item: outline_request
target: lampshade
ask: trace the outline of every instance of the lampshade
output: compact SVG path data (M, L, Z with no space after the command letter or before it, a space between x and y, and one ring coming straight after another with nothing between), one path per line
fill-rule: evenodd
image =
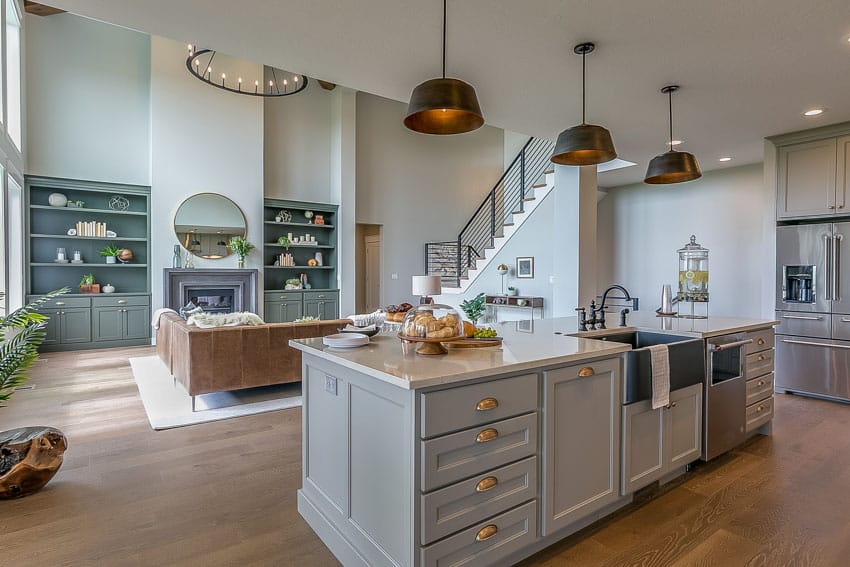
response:
M601 126L586 123L586 55L594 51L595 44L588 42L574 46L574 52L582 56L582 124L568 128L560 133L550 160L555 164L577 166L594 165L613 160L617 155L610 132Z
M651 159L644 182L648 184L671 184L690 181L701 177L701 172L696 158L691 153L672 150Z
M651 160L647 170L644 182L648 184L674 184L693 180L701 177L701 172L695 156L687 152L681 152L673 149L672 102L672 94L681 88L677 85L669 85L662 88L661 93L668 95L669 125L669 150L665 153L655 157Z
M576 166L600 164L615 159L617 155L610 132L602 126L587 124L581 124L567 129L560 133L551 158L552 162L561 165L571 165Z
M407 128L422 133L441 135L449 135L470 132L480 127L485 123L474 87L462 80L451 78L435 78L423 82L413 90L404 123Z
M424 296L441 295L441 276L412 276L412 295Z
M442 77L428 80L415 87L411 95L406 116L404 120L404 125L415 132L439 135L449 135L465 133L478 129L485 123L474 87L460 79L446 78L446 47L447 1L443 0L442 59Z

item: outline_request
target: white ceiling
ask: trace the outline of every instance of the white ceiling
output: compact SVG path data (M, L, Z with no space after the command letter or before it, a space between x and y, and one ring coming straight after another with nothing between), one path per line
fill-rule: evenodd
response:
M674 136L686 140L680 148L696 154L704 171L761 161L765 136L850 120L850 4L843 0L511 0L449 0L447 73L475 85L488 124L519 132L552 138L561 130L580 121L580 58L571 51L576 42L595 41L598 49L588 57L588 121L610 128L620 157L639 163L634 167L600 175L600 184L608 187L642 180L649 158L666 150L666 99L658 89L673 82L683 87L674 98ZM47 0L48 4L100 20L199 45L404 102L415 85L440 73L441 2L437 0L238 0ZM818 118L803 118L802 111L815 105L829 108ZM716 162L723 155L734 156L727 165Z

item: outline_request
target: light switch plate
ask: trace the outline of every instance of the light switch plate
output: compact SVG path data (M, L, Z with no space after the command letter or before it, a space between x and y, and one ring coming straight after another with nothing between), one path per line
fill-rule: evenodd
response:
M334 377L330 376L326 376L325 381L325 391L335 396L338 394L338 380Z

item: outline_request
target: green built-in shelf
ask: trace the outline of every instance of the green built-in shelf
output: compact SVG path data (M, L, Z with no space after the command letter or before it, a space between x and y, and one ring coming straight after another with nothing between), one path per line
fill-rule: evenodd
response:
M121 211L109 209L99 209L80 207L56 207L48 205L30 205L30 209L38 209L62 212L72 212L77 213L81 212L88 213L118 215L147 216L147 212L129 211Z

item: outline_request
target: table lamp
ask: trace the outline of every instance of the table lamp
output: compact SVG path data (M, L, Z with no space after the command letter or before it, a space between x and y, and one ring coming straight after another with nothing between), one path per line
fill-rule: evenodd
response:
M433 304L435 300L430 296L441 294L441 276L412 276L412 295L420 295L420 304Z

